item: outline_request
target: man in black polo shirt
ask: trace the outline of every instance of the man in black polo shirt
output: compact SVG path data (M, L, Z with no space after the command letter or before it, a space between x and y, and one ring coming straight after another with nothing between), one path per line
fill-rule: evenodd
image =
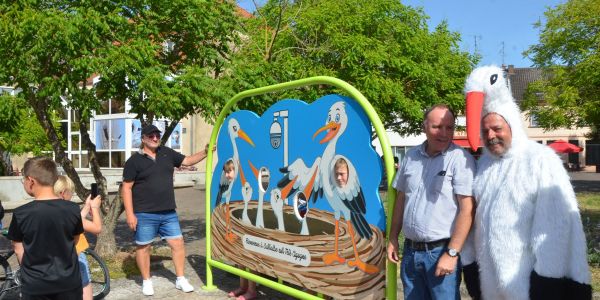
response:
M142 276L142 294L147 295L154 295L152 282L150 278L150 246L153 240L157 235L166 240L171 248L177 279L175 284L177 289L191 293L194 289L184 276L184 268L185 252L184 243L176 211L173 181L173 173L175 167L195 165L207 156L207 149L187 157L165 146L160 146L161 131L153 124L142 128L142 147L138 153L134 153L127 161L124 166L122 195L124 203L128 226L135 232L136 248L136 261Z

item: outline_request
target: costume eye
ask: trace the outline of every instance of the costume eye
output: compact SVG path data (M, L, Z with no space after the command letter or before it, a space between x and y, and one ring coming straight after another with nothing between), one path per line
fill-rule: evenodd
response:
M237 126L233 126L234 133L235 132L237 132L238 128L237 130Z
M336 116L335 121L338 122L340 121L340 114L336 114Z
M490 80L490 84L493 85L494 85L494 84L497 80L498 76L497 74L493 74L492 76L491 74Z
M327 120L328 123L331 122L332 118L331 115L328 115L328 122Z

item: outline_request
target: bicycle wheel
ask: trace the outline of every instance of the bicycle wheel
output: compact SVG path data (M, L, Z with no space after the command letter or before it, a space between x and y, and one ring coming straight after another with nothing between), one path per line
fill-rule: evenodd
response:
M94 300L101 299L107 296L110 291L110 276L109 271L105 263L95 251L91 249L84 250L90 268L91 282Z
M4 256L0 256L0 299L14 299L14 295L19 295L18 282L14 282L14 275L11 266L7 260Z

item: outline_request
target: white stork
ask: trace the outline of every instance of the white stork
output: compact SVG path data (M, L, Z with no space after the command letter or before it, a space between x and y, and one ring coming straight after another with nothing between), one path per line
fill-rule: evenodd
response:
M282 198L281 190L277 188L275 188L271 190L271 194L270 201L273 211L274 214L276 218L278 226L278 230L283 231L285 232L285 228L283 216L283 210L284 202L285 198Z
M269 171L264 167L261 168L260 171L249 161L248 162L254 175L257 180L259 188L259 196L257 209L257 213L255 223L255 227L260 228L264 228L263 206L264 200L264 195L266 192L266 188L264 188L261 176L263 172ZM268 189L268 182L267 187Z
M231 232L230 213L229 203L233 186L238 176L238 173L243 173L240 161L236 142L236 138L241 138L254 147L254 143L246 133L241 128L238 121L232 117L227 124L228 132L231 140L233 151L233 157L229 158L234 162L235 174L233 180L229 181L226 177L224 172L222 172L220 180L219 191L216 198L215 207L221 203L221 199L225 197L226 207L226 220L227 226L226 239L231 242L236 236Z
M345 103L340 101L333 104L328 113L326 124L315 132L313 139L321 132L326 131L327 133L320 143L328 143L321 157L317 158L311 168L307 168L300 158L289 166L279 169L285 174L278 184L279 188L292 185L294 190L302 189L308 200L312 194L313 203L320 196L324 195L334 211L335 221L335 237L334 252L323 255L323 261L327 264L344 263L345 259L338 254L339 220L342 214L347 223L353 244L355 259L347 262L349 266L357 268L367 273L374 273L379 272L379 268L374 265L367 264L360 259L356 246L355 229L361 238L370 239L373 233L365 218L366 208L365 201L356 170L349 159L345 158L348 165L349 172L347 185L341 188L337 187L332 175L334 165L338 158L343 157L335 154L337 142L348 126L348 117L345 110Z
M308 216L307 215L309 210L308 206L308 202L305 195L301 192L297 192L294 197L294 202L293 206L294 210L294 215L301 224L301 228L300 233L302 235L309 235L309 231L307 223Z
M244 203L244 207L242 217L242 221L247 224L251 226L251 222L248 215L248 204L252 196L253 190L249 182L247 182L247 181L243 183L242 190L242 195Z

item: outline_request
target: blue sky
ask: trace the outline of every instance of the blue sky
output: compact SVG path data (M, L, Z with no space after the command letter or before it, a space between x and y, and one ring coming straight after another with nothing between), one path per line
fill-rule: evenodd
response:
M544 13L548 6L553 7L566 1L564 0L455 0L450 1L418 0L403 0L403 4L415 7L423 7L425 14L430 17L429 22L430 30L446 18L448 22L450 30L459 32L462 38L461 49L472 53L475 49L475 41L477 41L477 52L483 56L480 65L493 64L511 64L517 67L528 67L532 64L529 59L523 58L522 54L529 46L538 43L538 30L532 25L539 20L544 21ZM251 0L241 0L237 3L242 7L250 11L254 11L254 6ZM255 0L259 5L265 0Z

